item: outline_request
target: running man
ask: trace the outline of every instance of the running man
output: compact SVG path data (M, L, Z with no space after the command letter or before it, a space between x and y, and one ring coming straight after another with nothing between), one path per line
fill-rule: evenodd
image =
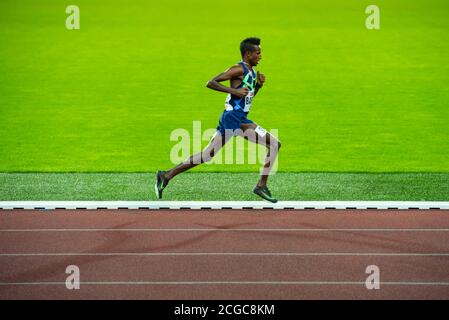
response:
M250 141L267 147L267 154L260 178L253 192L264 199L273 203L278 202L271 194L267 186L267 181L281 144L278 140L264 129L247 118L253 99L264 85L265 75L254 70L262 58L259 38L247 38L241 42L240 47L242 60L224 72L218 75L207 83L208 88L221 92L228 93L225 103L225 109L219 120L217 131L205 149L201 152L189 157L186 161L167 171L158 171L156 175L156 182L155 189L157 197L161 200L163 190L175 176L202 163L210 161L232 136L238 135ZM220 83L230 80L230 87L225 86Z

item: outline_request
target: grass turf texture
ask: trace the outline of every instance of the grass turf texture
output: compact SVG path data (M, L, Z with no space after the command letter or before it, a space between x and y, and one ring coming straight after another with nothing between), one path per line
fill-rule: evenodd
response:
M356 174L334 173L279 173L271 178L270 185L274 195L281 200L382 200L449 201L449 174L440 173L428 174L419 173L403 174L360 173ZM154 174L131 173L127 174L107 173L47 174L21 174L1 173L0 178L0 201L25 200L156 200L153 185L155 179ZM191 201L210 200L261 200L251 192L258 178L256 173L188 173L176 177L164 191L164 200L187 200Z
M258 34L262 39L263 59L259 69L267 75L267 83L255 101L249 117L268 129L277 127L283 146L279 162L280 172L449 172L449 31L449 3L445 0L329 0L303 1L272 0L211 2L206 0L174 1L77 0L81 13L81 30L68 31L65 27L67 1L1 0L0 5L0 172L44 171L49 172L150 172L171 166L168 153L175 143L169 140L171 130L178 128L191 129L193 120L201 120L203 129L215 127L223 107L225 95L204 88L205 81L239 60L238 43L244 37ZM365 7L374 3L381 7L381 31L370 31L365 28ZM195 171L253 171L258 166L240 165L199 166ZM301 188L293 192L300 197L312 195L301 182L294 182ZM131 193L132 198L145 200L143 182L140 193ZM185 199L198 198L197 187L185 195ZM173 197L182 197L174 190ZM327 195L315 192L320 198ZM428 186L438 182L428 181Z

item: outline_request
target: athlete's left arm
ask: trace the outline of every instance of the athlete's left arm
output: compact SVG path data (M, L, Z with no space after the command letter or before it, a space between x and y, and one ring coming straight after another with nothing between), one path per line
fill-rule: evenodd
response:
M257 72L257 82L256 84L255 91L254 95L256 95L261 88L263 87L265 80L266 79L264 74L259 72Z

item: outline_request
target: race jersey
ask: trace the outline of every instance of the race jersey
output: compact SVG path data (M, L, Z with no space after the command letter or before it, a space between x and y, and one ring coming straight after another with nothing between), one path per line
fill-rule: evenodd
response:
M242 110L247 113L250 111L251 106L254 96L256 84L256 79L257 77L254 68L249 69L245 63L242 61L238 63L244 68L244 73L242 82L236 89L244 88L248 88L249 92L247 96L243 98L240 98L232 94L228 94L225 103L225 110L229 111L236 110Z

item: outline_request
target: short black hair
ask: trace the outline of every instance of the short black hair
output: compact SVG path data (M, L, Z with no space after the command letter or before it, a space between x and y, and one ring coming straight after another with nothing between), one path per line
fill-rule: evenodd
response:
M255 46L259 46L261 41L260 38L255 37L251 37L243 40L240 44L240 49L242 57L248 52L252 52L255 51Z

